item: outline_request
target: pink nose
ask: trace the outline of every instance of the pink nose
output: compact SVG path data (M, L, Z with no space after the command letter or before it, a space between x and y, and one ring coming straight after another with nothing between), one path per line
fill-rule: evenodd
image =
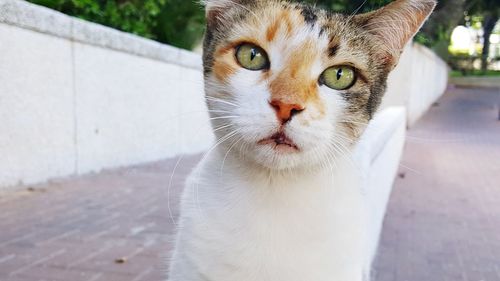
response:
M270 105L275 109L278 120L283 124L291 120L292 117L297 114L304 110L304 109L305 108L298 104L291 104L285 103L279 100L271 100Z

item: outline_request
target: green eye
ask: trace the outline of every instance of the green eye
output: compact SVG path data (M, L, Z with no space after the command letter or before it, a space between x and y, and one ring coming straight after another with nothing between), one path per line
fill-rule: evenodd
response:
M251 44L241 44L237 49L236 54L236 58L240 65L244 68L255 71L269 68L269 60L267 55L265 51L261 48L255 45Z
M320 81L330 88L337 90L344 90L350 88L354 84L356 77L355 71L352 67L348 66L334 66L325 70L322 75Z

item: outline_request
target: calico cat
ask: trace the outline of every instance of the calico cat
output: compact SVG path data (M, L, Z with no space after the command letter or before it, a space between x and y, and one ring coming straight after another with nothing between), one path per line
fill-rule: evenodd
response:
M388 73L394 68L403 49L435 7L435 0L397 0L378 10L369 13L351 16L332 13L312 6L277 0L206 0L207 29L203 54L206 100L218 142L203 158L188 179L182 200L178 236L170 267L169 281L355 281L368 280L370 263L367 252L366 221L362 197L357 182L360 176L350 160L350 155L365 126L375 113L385 91Z

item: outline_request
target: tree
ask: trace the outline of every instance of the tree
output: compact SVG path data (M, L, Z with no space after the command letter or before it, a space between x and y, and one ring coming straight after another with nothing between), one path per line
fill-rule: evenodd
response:
M156 20L162 9L165 6L166 0L111 0L107 1L97 0L29 0L33 3L43 5L48 7L79 18L109 26L123 31L132 33L148 38L157 39L152 29L156 24Z
M465 0L440 0L438 3L434 11L426 23L422 28L420 33L417 36L419 42L431 48L446 61L448 58L448 47L450 43L452 30L464 19L464 12Z
M127 32L190 50L200 39L204 30L204 15L203 8L194 0L28 0L31 2L57 10L69 15L115 28Z
M158 41L168 43L186 49L191 49L200 41L205 29L205 17L204 10L199 1L191 0L167 0L166 4L159 15L157 23L154 28L154 32Z
M483 29L483 47L481 55L481 69L483 73L487 71L490 45L490 37L495 26L499 19L500 15L500 1L496 0L468 0L467 5L467 9L469 14L474 15L479 15L483 17L482 25Z

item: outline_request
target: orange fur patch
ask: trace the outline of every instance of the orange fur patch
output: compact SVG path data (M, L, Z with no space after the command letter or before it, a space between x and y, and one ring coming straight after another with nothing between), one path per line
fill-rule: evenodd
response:
M223 61L217 60L218 61L214 62L213 71L217 79L222 82L227 82L227 81L231 75L232 75L236 72L236 68L232 66L232 65L228 63Z
M278 29L280 25L280 23L278 19L276 19L268 28L266 34L266 38L268 42L272 42L274 39Z
M285 10L282 16L284 24L285 22L286 28L286 32L289 37L293 30L293 26L290 17L290 12L287 10Z
M236 48L232 45L220 49L216 52L216 56L214 62L213 68L213 72L216 78L217 79L222 82L227 82L230 76L235 73L238 66L237 65L234 58L234 48Z
M285 68L280 72L274 80L270 82L269 87L271 94L271 100L278 100L283 103L290 104L299 105L304 108L310 103L314 103L322 115L324 112L324 106L319 99L317 78L311 77L311 71L317 55L312 41L308 41L294 51L290 56Z
M290 18L290 12L289 10L285 10L280 13L280 14L271 24L267 29L266 34L266 38L268 42L272 42L275 38L278 31L283 24L285 25L286 29L286 36L290 36L293 30L293 26L292 22Z

